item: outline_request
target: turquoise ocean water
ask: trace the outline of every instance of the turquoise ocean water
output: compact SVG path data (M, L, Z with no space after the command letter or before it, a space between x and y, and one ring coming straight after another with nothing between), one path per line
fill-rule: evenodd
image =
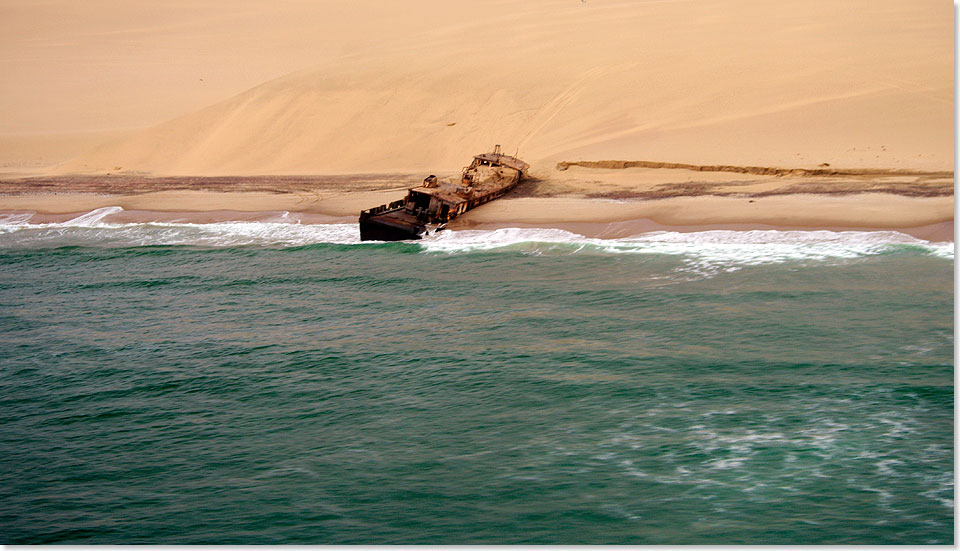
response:
M953 244L927 243L896 232L745 232L657 233L617 240L589 239L558 230L449 231L419 243L359 244L356 225L302 225L285 223L107 224L108 208L63 224L27 224L29 216L5 216L0 228L0 543L436 543L833 544L954 543Z

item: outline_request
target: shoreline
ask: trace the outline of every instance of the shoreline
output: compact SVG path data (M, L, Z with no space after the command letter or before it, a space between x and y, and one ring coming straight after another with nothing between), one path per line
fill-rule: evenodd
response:
M752 198L711 196L677 197L649 200L619 200L572 197L535 197L503 198L475 210L450 223L450 230L491 230L505 228L555 228L594 238L620 238L656 231L689 232L717 230L898 231L923 240L938 242L954 241L953 197L907 197L888 194L866 193L854 195L804 194ZM293 193L228 193L185 190L127 195L105 195L85 193L33 194L0 196L0 215L31 214L29 223L62 223L100 208L120 207L124 210L103 217L103 223L212 223L232 221L289 222L308 224L356 223L359 210L397 198L397 190L305 195Z
M559 228L590 237L618 238L653 231L759 230L899 231L925 240L954 241L954 184L952 173L904 173L902 169L886 169L871 175L849 174L863 169L830 168L830 175L767 174L768 167L706 166L606 166L610 163L646 164L650 162L599 161L597 167L575 165L531 170L532 175L504 197L470 211L449 223L449 229L494 229L512 227ZM421 176L408 173L371 174L258 176L162 176L142 174L77 175L0 179L0 214L31 214L30 222L62 222L104 207L121 207L123 212L105 214L104 222L171 222L276 221L308 223L356 223L361 210L397 200L422 181ZM456 174L437 173L442 178L456 178Z

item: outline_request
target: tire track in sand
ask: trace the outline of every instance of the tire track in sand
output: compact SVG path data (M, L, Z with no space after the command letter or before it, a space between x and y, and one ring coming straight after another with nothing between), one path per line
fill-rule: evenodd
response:
M573 166L596 169L615 169L638 168L665 169L680 169L701 172L727 172L744 174L780 176L830 177L843 176L878 177L895 176L912 176L927 179L953 178L953 171L927 171L908 169L854 168L794 168L724 165L701 165L681 163L648 161L606 160L597 161L565 161L557 163L556 170L563 171Z

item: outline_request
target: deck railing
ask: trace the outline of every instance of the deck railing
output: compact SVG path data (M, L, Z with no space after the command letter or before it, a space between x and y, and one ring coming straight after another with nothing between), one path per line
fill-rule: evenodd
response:
M404 207L405 201L402 199L361 211L361 218L378 215L386 212L400 209Z

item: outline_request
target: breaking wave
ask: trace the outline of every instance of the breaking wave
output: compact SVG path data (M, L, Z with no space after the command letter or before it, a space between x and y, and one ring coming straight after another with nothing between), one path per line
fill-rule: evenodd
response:
M743 266L804 260L819 261L856 258L904 252L954 259L953 242L928 242L897 231L792 231L762 230L744 231L716 230L697 232L652 232L625 238L608 239L590 238L560 229L530 228L503 228L494 230L448 230L414 243L424 253L442 254L485 251L501 251L532 255L599 254L639 254L680 256L690 263L735 269ZM361 243L357 224L304 224L288 222L229 221L212 223L109 223L105 219L124 210L117 206L98 209L64 222L31 224L31 214L0 214L0 248L47 248L71 246L98 247L181 246L220 248L245 246L290 247L326 244L368 246L377 242ZM411 247L408 243L397 246Z
M799 261L834 261L900 253L911 253L953 259L955 244L928 242L897 231L789 231L767 230L740 231L716 230L697 232L652 232L630 237L614 239L589 238L562 230L507 228L489 231L467 231L443 233L422 242L426 250L449 252L489 250L517 251L528 254L637 254L673 256L681 259L688 270L704 275L725 271L733 271L749 266Z
M105 247L172 246L190 246L220 248L244 246L266 246L281 247L300 246L324 243L341 244L360 243L357 224L303 224L288 222L230 221L203 224L174 222L114 223L104 221L108 217L123 211L122 207L113 206L98 209L64 222L29 224L31 214L0 215L0 248L46 248L72 246Z

